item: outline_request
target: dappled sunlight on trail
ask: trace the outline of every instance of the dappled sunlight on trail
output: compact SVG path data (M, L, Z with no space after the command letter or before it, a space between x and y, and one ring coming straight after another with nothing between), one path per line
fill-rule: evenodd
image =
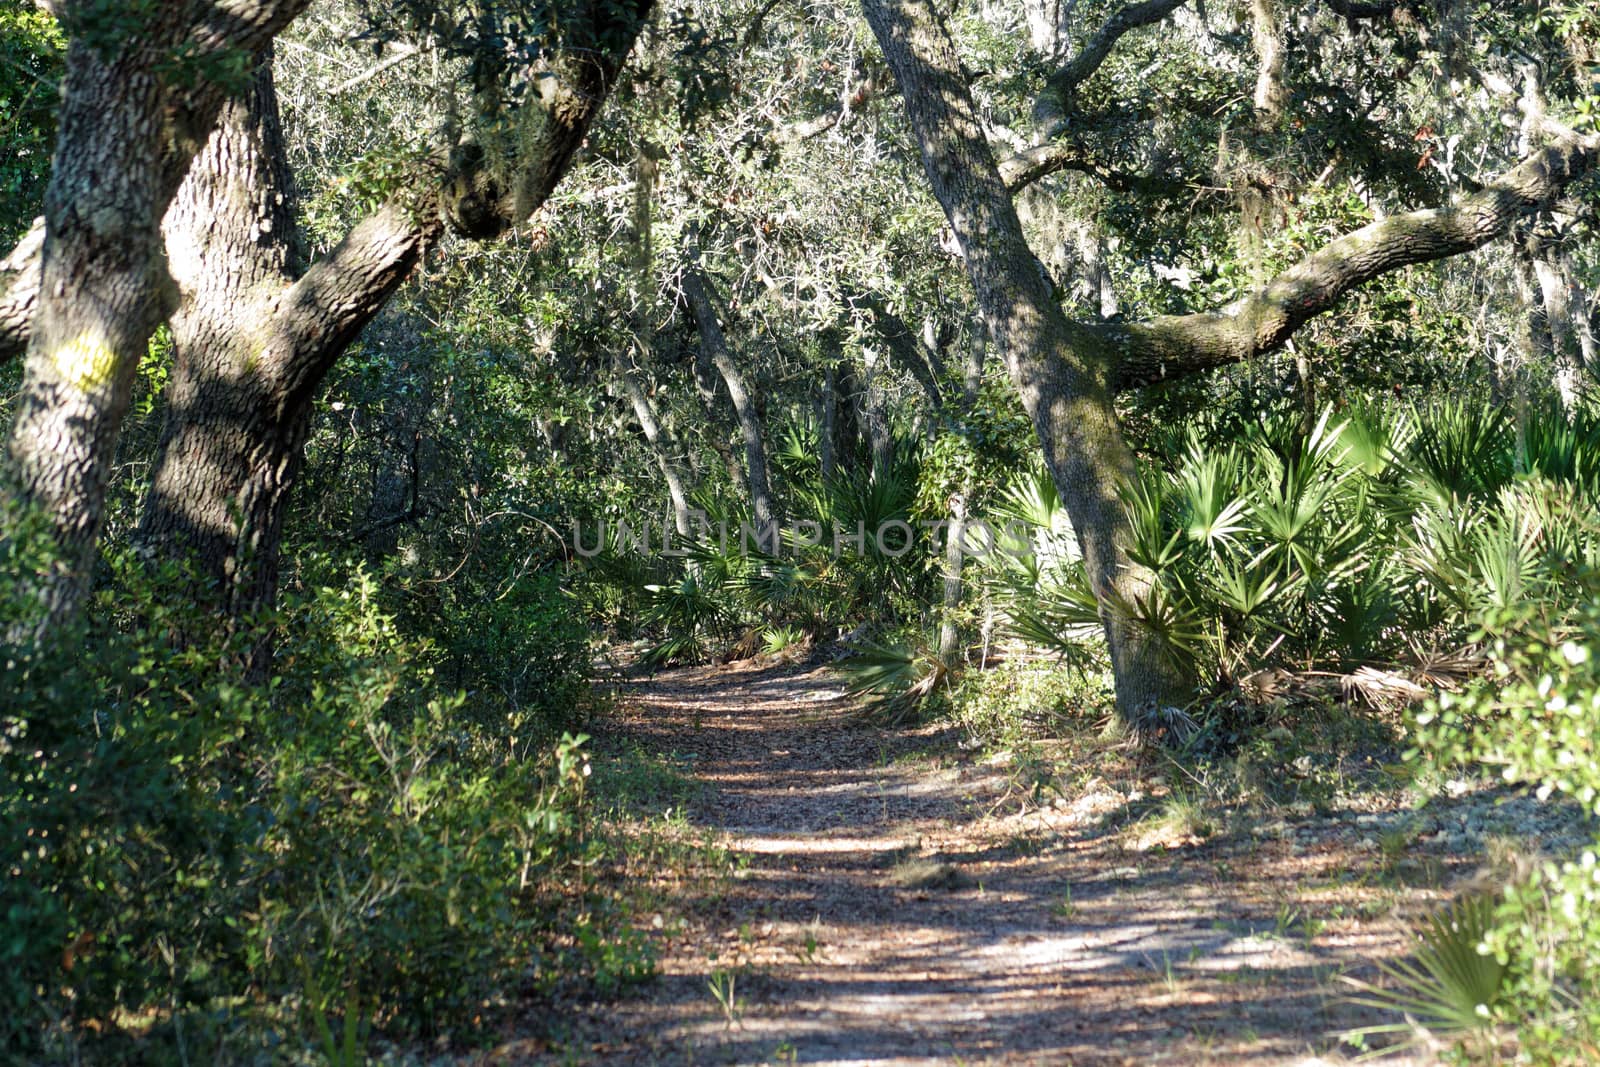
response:
M682 925L661 939L660 977L619 1002L593 1004L565 1024L553 1044L521 1045L530 1062L706 1064L1304 1064L1346 1062L1334 1032L1374 1020L1344 1001L1337 974L1372 977L1374 961L1400 951L1404 935L1397 915L1439 898L1434 889L1399 890L1380 910L1332 909L1314 919L1293 893L1314 884L1336 899L1364 860L1344 843L1247 834L1142 847L1122 833L1133 809L1113 782L1043 807L1022 803L1002 761L981 761L936 726L889 732L865 724L826 669L733 667L678 670L637 685L627 696L616 729L651 752L674 753L705 787L688 815L732 855L731 874L687 887ZM523 1060L507 1046L503 1063Z

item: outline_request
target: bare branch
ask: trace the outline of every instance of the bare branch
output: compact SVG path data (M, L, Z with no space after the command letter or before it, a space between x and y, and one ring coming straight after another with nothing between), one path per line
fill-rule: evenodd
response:
M1088 340L1117 353L1112 385L1120 390L1184 376L1212 367L1243 361L1278 349L1308 320L1332 308L1348 291L1391 271L1471 251L1507 234L1522 215L1553 204L1570 184L1600 168L1600 134L1581 139L1570 135L1532 155L1488 185L1446 208L1422 210L1384 219L1331 242L1270 280L1265 286L1222 311L1178 316L1162 316L1134 324L1077 324Z
M362 84L421 52L416 46L404 46L398 51L367 70L348 79L330 91L329 96L338 96Z

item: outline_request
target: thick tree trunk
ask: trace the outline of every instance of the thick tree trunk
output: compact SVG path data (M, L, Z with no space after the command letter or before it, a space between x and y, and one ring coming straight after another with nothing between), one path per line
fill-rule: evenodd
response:
M708 283L697 266L690 266L683 273L683 290L700 334L701 351L718 373L728 393L744 446L747 481L754 524L764 539L772 536L777 518L769 481L761 415L752 389L734 361L708 292Z
M1072 520L1090 580L1098 594L1116 681L1118 705L1127 715L1187 700L1191 686L1149 635L1136 629L1114 605L1139 599L1150 589L1151 575L1127 561L1124 547L1130 532L1115 487L1134 475L1133 458L1122 439L1111 401L1111 353L1065 320L1022 233L1021 225L984 134L950 38L933 10L922 0L864 0L865 12L898 82L931 184L962 247L992 342L1001 354L1034 425L1059 492Z
M564 174L608 93L647 7L630 14L597 4L595 33L607 46L563 64L545 92L546 121L527 141L529 154L517 160L510 191L471 171L440 187L425 175L354 228L334 250L300 275L293 239L295 218L270 65L262 65L250 94L229 108L168 219L166 231L182 301L172 323L175 353L166 423L138 537L157 555L193 563L219 607L235 620L274 603L284 510L299 469L313 401L329 369L394 294L448 223L472 236L493 236L542 203Z
M106 483L136 371L153 331L175 304L160 232L161 220L222 105L226 90L203 75L204 64L233 49L262 49L305 5L306 0L265 1L213 9L184 4L155 5L141 15L138 31L125 35L117 48L74 38L69 45L55 155L47 195L38 294L32 310L23 385L9 441L8 489L26 509L42 513L59 567L33 584L25 594L38 602L37 617L12 636L39 638L75 614L83 598L103 513ZM57 10L66 25L91 25L99 12L82 0L61 0ZM178 53L188 53L188 77L174 78L168 68Z
M894 452L894 445L889 421L888 404L884 386L885 369L880 359L867 364L864 375L863 408L872 458L873 469L881 475L887 473L892 463Z
M171 322L174 350L166 420L137 538L153 555L191 565L212 605L235 622L274 604L285 507L300 470L314 396L326 371L402 283L442 226L438 220L422 221L393 206L364 221L329 257L301 276L295 233L295 197L287 167L269 61L261 66L249 94L228 106L167 218L165 230L182 301ZM264 664L265 646L252 658L258 667Z

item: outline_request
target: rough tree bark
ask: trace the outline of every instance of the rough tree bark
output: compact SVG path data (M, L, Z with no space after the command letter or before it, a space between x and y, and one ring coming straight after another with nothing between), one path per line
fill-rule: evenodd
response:
M1329 243L1233 305L1218 312L1160 317L1137 323L1073 322L1057 306L1021 230L1008 190L985 136L948 32L927 0L862 0L866 15L898 81L929 181L962 248L992 342L1003 357L1042 444L1048 464L1074 526L1090 580L1099 598L1122 712L1135 715L1148 706L1184 702L1189 682L1116 605L1138 599L1149 589L1151 576L1126 558L1127 524L1116 491L1134 470L1110 401L1116 391L1266 354L1282 346L1304 322L1329 309L1352 288L1392 270L1469 251L1506 234L1519 217L1550 204L1569 183L1594 169L1600 156L1600 136L1579 138L1566 132L1499 178L1447 207L1392 216ZM1104 59L1116 37L1139 19L1180 6L1167 0L1121 8L1091 40L1092 44L1048 80L1045 104L1057 104Z
M1187 700L1186 681L1152 639L1111 608L1113 601L1138 599L1149 590L1152 576L1127 562L1125 547L1130 533L1115 488L1134 474L1133 457L1123 440L1113 409L1108 349L1079 345L1028 245L966 85L958 57L939 17L923 0L863 0L867 18L898 81L930 182L960 243L991 341L1000 352L1043 446L1046 460L1073 522L1090 580L1102 602L1101 616L1113 662L1119 706L1128 713Z
M70 36L55 152L45 206L46 229L40 244L38 286L27 321L27 360L8 447L7 494L44 517L57 566L46 576L24 577L24 596L37 603L37 615L13 637L39 639L76 613L83 599L103 513L106 482L137 367L153 331L175 304L159 224L228 94L210 71L225 69L232 54L261 50L305 6L308 0L242 0L149 4L124 16L137 21L112 33L105 26L108 5L90 0L61 0L54 8ZM14 276L3 298L9 323L24 309Z
M284 236L293 230L293 193L286 170L270 67L260 71L256 90L233 108L209 145L166 229L170 246L185 249L182 306L173 321L175 356L166 426L140 530L140 538L160 554L193 560L234 619L274 603L285 502L298 474L313 399L329 369L394 294L447 226L474 240L497 237L545 201L569 168L643 23L648 1L617 10L597 1L587 26L599 47L574 51L553 61L538 99L522 106L542 109L511 175L486 172L475 152L453 152L443 180L421 173L302 274Z
M249 92L226 108L224 123L206 140L224 100L219 91L209 121L182 161L202 155L175 200L165 226L175 279L160 286L165 302L148 302L152 318L134 350L140 353L158 318L172 310L175 354L167 420L138 538L155 554L194 563L217 605L235 618L273 603L283 511L296 477L312 399L331 365L399 287L446 225L471 238L496 237L544 202L570 166L649 11L649 0L620 7L596 1L585 24L596 47L575 47L552 60L538 95L539 125L526 131L513 174L490 173L470 144L453 152L440 176L420 173L322 260L301 274L293 241L293 191L286 171L270 68L259 68ZM46 304L33 297L31 234L0 266L0 359L22 344L37 348ZM125 404L135 358L115 363L119 376L105 374L98 351L80 345L54 361L82 377L107 378L105 409ZM75 528L83 573L92 549L92 530L81 520ZM108 461L110 441L100 432L81 450ZM232 37L259 54L271 40L276 27L250 38ZM171 189L155 216L157 226L184 173L171 166ZM208 5L252 10L304 6L285 3ZM141 243L160 262L161 239L152 232ZM48 247L43 257L45 280L51 268ZM148 154L147 141L129 150Z

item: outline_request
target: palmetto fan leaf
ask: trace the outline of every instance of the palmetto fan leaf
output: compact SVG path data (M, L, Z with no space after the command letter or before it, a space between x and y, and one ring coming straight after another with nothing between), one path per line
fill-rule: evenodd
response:
M1417 429L1406 450L1406 472L1415 486L1425 495L1441 504L1490 496L1510 479L1513 471L1513 439L1507 417L1499 406L1474 398L1454 398L1441 403L1428 412L1415 412Z
M1218 559L1206 585L1206 593L1225 607L1244 617L1249 617L1270 601L1283 587L1282 577L1283 569L1279 563L1260 555L1249 561L1236 565L1230 561Z
M1032 468L1016 473L992 510L995 516L1006 522L1021 522L1032 529L1053 530L1064 516L1064 508L1059 498L1053 477L1043 464L1039 463Z
M1128 596L1112 591L1107 594L1106 601L1109 609L1155 638L1162 655L1171 663L1186 670L1191 669L1213 639L1209 620L1186 599L1158 580L1142 592Z
M1168 530L1164 517L1164 490L1160 473L1141 473L1119 490L1130 528L1130 542L1126 553L1132 562L1158 574L1175 565L1182 557L1182 530Z
M1007 609L1009 630L1025 640L1054 652L1070 662L1077 663L1086 657L1088 643L1094 641L1102 632L1099 606L1080 564L1071 568L1066 573L1050 572L1040 582L1036 590L1018 595Z
M1241 492L1239 486L1241 462L1238 452L1232 448L1215 452L1204 452L1196 442L1192 443L1176 480L1177 497L1184 516L1184 529L1189 538L1215 550L1235 542L1245 527L1245 517L1249 502L1247 494Z
M1450 907L1431 916L1415 933L1413 958L1379 965L1389 984L1385 987L1347 977L1342 979L1360 992L1350 999L1357 1004L1403 1014L1406 1021L1378 1025L1354 1032L1362 1034L1405 1033L1425 1029L1440 1037L1457 1038L1489 1029L1506 988L1507 968L1492 955L1479 950L1494 923L1495 901L1491 896L1480 894L1463 898Z
M1372 479L1383 475L1403 450L1412 433L1412 422L1403 411L1364 400L1357 400L1346 409L1344 422L1337 435L1341 449L1340 462L1345 466L1355 468Z

